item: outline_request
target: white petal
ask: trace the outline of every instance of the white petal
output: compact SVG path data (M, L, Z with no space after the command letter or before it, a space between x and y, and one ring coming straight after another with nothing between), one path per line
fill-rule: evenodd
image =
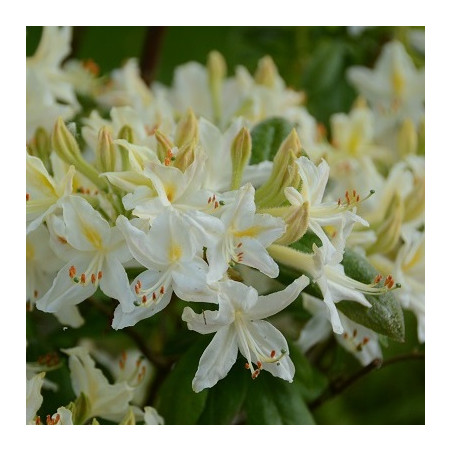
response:
M99 281L100 288L104 294L119 301L124 312L131 312L134 308L134 303L135 297L130 288L129 281L125 270L121 263L115 258L107 255L102 266L102 277Z
M193 257L193 260L189 262L183 262L172 271L173 283L173 288L178 297L187 301L199 301L200 297L207 297L207 276L208 266L205 261L198 257ZM209 302L217 302L216 298Z
M283 290L266 296L259 296L257 302L247 313L247 318L255 320L269 317L281 311L295 300L301 292L309 283L309 278L304 275L297 279Z
M185 307L181 318L187 323L188 328L202 334L209 334L215 332L224 327L231 324L234 320L234 311L230 303L226 300L222 299L219 305L219 309L216 311L204 311L200 314L196 314L190 307Z
M212 387L221 379L225 377L235 362L236 362L238 350L237 343L237 336L234 328L230 326L220 329L216 334L200 358L199 366L192 383L194 392L199 392L206 388Z
M242 240L243 247L241 248L243 252L241 263L250 266L259 270L263 273L271 278L276 278L279 273L279 268L275 261L270 256L264 246L255 239L244 237Z

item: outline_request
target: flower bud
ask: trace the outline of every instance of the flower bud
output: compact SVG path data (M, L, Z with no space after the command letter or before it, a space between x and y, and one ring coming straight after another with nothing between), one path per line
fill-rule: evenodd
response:
M120 425L136 425L136 421L134 413L131 407L126 414L122 420L121 419Z
M68 408L72 413L73 425L83 425L91 416L91 404L87 396L83 393L82 391L75 401L69 404Z
M248 163L251 156L251 149L252 145L250 131L245 127L243 127L234 139L231 148L232 172L231 190L239 189L242 178L244 169Z
M397 144L398 150L401 156L404 157L411 154L415 154L417 150L418 146L418 139L417 132L415 128L414 124L411 119L407 118L403 122L398 132L397 140Z
M123 139L129 143L134 144L135 142L135 138L133 130L130 126L126 125L121 128L118 134L118 139ZM123 146L118 144L118 148L121 158L121 170L126 171L130 169L130 165L129 156L128 150Z
M169 138L164 134L158 130L154 133L157 140L157 155L159 159L162 163L167 163L167 159L172 157L172 151L175 146Z
M40 127L36 130L34 137L27 145L27 149L29 154L34 156L40 158L44 164L47 170L51 173L51 164L50 159L51 147L50 136L44 128Z
M115 171L116 159L116 151L115 146L112 139L111 133L107 127L102 127L99 132L98 138L98 142L96 152L97 165L101 172L106 172Z
M198 121L191 107L184 116L180 120L178 123L175 134L175 145L179 148L194 141L196 143L198 142L199 136Z
M366 250L367 254L384 254L390 252L397 244L399 240L401 228L404 216L404 207L403 202L399 194L395 193L385 214L384 219L376 229L377 240Z
M212 100L212 104L215 121L220 121L222 109L222 83L227 74L227 67L223 56L217 51L213 51L209 53L207 61L207 68L209 84Z
M277 69L273 60L270 56L266 56L259 60L257 69L254 76L256 83L270 88L274 86L278 73Z
M52 141L52 146L55 151L60 158L67 163L70 164L76 165L81 158L81 154L80 149L77 142L75 138L66 126L63 119L59 117L56 122L54 128L51 141Z
M256 191L255 199L259 206L264 207L270 207L269 202L274 205L278 198L283 203L285 199L283 191L285 187L292 186L298 186L300 179L295 162L296 158L300 157L302 153L302 149L300 141L296 131L294 128L288 136L281 144L273 160L273 168L269 180Z
M195 156L195 149L196 145L194 140L192 142L185 145L180 148L173 162L173 166L179 169L183 172L193 163Z

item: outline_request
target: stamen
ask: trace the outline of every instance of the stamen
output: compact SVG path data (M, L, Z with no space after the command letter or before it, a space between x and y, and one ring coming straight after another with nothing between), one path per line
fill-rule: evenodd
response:
M80 282L83 284L87 283L86 282L86 277L84 273L82 273L80 277Z
M137 283L134 287L136 295L137 294L138 296L139 292L139 287Z
M259 361L257 361L257 365L258 369L261 369L262 367L262 363Z
M33 293L35 298L39 297L38 296L38 291L36 290L35 289Z
M65 238L61 236L57 236L58 239L60 243L65 244L67 244L67 240Z
M101 279L103 275L102 271L99 271L97 277L99 281Z
M245 363L245 368L248 369L250 368L250 366L248 362Z
M164 286L163 285L160 289L160 294L162 294L162 296L165 292Z
M356 338L357 334L357 329L354 329L353 332L353 338Z
M218 201L215 201L214 209L215 207L215 209L218 208L219 204Z
M273 358L275 357L276 353L275 349L274 351L273 349L270 354L270 357Z
M252 379L256 379L259 375L260 374L260 370L258 369L256 370L252 373Z
M239 242L237 246L237 248L239 248L243 245L242 242Z
M369 341L370 339L368 337L364 337L362 343L364 345L366 345Z
M96 280L96 276L95 274L91 274L91 280L92 284L95 284Z
M143 295L142 298L142 302L145 303L147 302L147 298L146 295Z
M69 269L69 276L72 280L76 274L76 270L75 266L72 265Z
M27 202L30 198L30 196L27 192L26 196L26 200Z
M210 204L212 200L212 199L210 196L208 199L208 204Z
M42 425L41 418L40 420L40 416L37 416L35 423L37 425Z
M156 296L155 291L152 295L153 302L154 301L156 300Z

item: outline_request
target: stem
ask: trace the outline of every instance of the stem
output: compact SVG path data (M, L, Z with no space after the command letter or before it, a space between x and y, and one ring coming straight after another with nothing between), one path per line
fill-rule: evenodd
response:
M156 26L154 27L147 27L146 35L140 60L140 67L142 79L148 86L154 80L160 51L163 41L164 34L166 27Z
M425 353L414 351L414 352L393 357L385 361L379 358L374 359L373 361L366 366L362 368L357 372L346 379L337 379L332 381L324 393L318 398L309 404L309 408L312 410L316 409L328 400L340 394L360 379L373 371L396 363L414 359L425 359Z

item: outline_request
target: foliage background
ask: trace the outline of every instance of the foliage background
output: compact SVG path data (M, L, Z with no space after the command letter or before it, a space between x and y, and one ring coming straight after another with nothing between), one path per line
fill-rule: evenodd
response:
M417 65L423 65L423 56L407 45L410 27L371 27L358 34L351 33L349 27L74 27L73 57L80 59L92 59L99 65L101 74L107 74L132 56L140 59L151 79L170 85L175 67L191 60L205 63L208 52L215 49L223 54L228 64L229 75L233 75L234 67L240 64L254 72L258 60L265 55L271 55L288 86L305 91L307 96L306 105L310 113L328 128L330 114L348 111L357 94L345 79L345 70L352 65L372 66L385 42L395 38L403 42ZM418 344L416 336L416 324L414 316L405 311L406 341L401 344L390 341L384 351L385 363L382 368L359 376L361 365L333 341L326 352L315 363L333 382L358 376L349 387L339 394L327 400L313 410L315 422L321 424L425 424L425 367L423 359L412 359L413 354L422 356L424 347ZM89 337L99 340L105 335L105 325L102 317L92 314L92 322L87 318L86 326L65 336L52 322L45 328L40 328L41 335L30 342L27 351L27 360L31 360L58 347L74 346L78 338ZM34 54L41 34L41 27L27 27L26 56ZM27 328L48 322L49 317L35 311L28 314ZM62 367L55 376L67 391L68 401L72 396L67 373ZM52 412L52 399L50 394L44 394L44 411ZM117 340L128 340L122 333L117 332Z

